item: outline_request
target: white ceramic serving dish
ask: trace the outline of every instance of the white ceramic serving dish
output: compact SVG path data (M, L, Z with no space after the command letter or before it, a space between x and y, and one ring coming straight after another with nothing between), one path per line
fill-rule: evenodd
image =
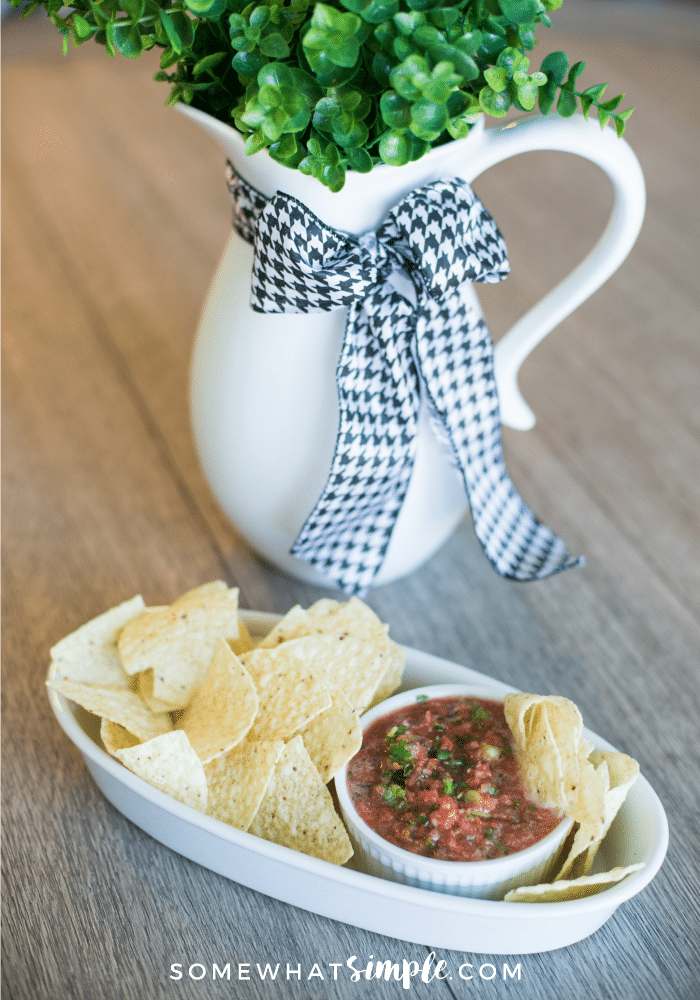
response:
M354 870L351 862L344 868L288 849L236 829L188 807L153 788L102 750L97 719L53 691L48 691L51 705L61 726L83 756L88 769L103 794L121 813L159 842L222 876L272 897L333 919L407 941L445 949L494 954L530 954L568 946L595 932L622 903L639 893L653 878L663 862L668 842L668 825L662 805L648 782L641 775L628 795L599 852L601 870L644 861L645 867L602 893L579 900L547 904L513 903L465 898L404 885ZM434 683L470 683L486 685L502 694L514 689L469 668L408 648L403 690ZM244 611L244 619L252 635L263 636L279 621L279 616ZM587 730L585 735L601 749L614 749L606 742Z
M347 764L334 779L341 812L355 850L355 866L369 874L425 889L481 899L502 900L507 892L519 886L534 885L541 881L548 867L571 828L571 820L565 819L546 837L524 850L495 859L460 863L427 857L407 851L387 841L367 825L358 813L347 789ZM408 705L414 705L418 697L429 699L453 696L482 698L497 701L502 699L502 693L490 687L471 684L441 684L424 686L394 695L364 714L361 719L363 731L378 719Z

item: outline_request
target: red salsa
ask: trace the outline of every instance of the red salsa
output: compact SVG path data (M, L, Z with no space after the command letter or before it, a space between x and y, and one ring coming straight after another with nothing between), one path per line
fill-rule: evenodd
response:
M364 733L362 746L348 767L348 789L356 810L365 823L388 842L414 853L442 860L469 861L493 859L527 848L549 834L561 822L561 816L528 800L521 781L514 751L514 742L500 702L459 696L418 700L374 721Z

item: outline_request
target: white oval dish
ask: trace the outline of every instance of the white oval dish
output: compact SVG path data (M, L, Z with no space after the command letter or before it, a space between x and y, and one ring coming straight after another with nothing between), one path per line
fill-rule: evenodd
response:
M602 871L643 861L645 867L603 892L583 899L548 904L514 903L466 898L404 885L354 870L351 862L343 868L266 841L222 823L184 805L147 784L106 753L99 739L99 720L54 691L49 691L50 704L61 726L78 749L98 787L118 811L159 842L220 875L279 900L335 920L410 942L475 953L528 954L563 948L585 938L602 926L622 903L639 893L652 880L663 862L668 844L668 826L665 812L655 792L643 776L636 781L606 837L599 854ZM504 694L513 688L463 666L408 648L403 690L436 683L474 683ZM243 611L242 616L253 636L263 636L281 619L276 615ZM587 729L585 735L600 749L615 749Z
M342 814L355 850L355 865L366 873L430 890L482 899L501 900L510 889L540 882L571 827L571 820L565 818L550 834L528 848L497 859L465 862L441 860L409 852L385 840L363 821L357 812L347 787L347 773L350 761L335 778L336 790ZM364 714L361 719L363 731L378 719L408 705L413 705L418 697L429 699L453 696L469 696L496 701L502 700L502 693L490 687L470 685L441 684L424 686L394 695Z

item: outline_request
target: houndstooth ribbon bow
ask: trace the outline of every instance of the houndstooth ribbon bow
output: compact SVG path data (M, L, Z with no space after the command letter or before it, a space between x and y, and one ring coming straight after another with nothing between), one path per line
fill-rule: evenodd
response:
M464 283L501 281L509 269L504 241L491 217L466 183L458 179L435 182L412 192L392 209L378 231L357 237L331 229L293 197L279 192L270 200L240 178L229 164L228 182L234 201L234 226L255 248L251 302L253 310L269 313L307 313L348 308L346 333L336 375L340 407L340 421L335 453L326 486L291 550L293 554L308 562L348 594L365 595L381 566L409 484L414 458L420 399L427 400L435 428L462 473L477 536L495 569L503 576L524 581L544 577L582 562L570 559L563 542L537 521L516 492L504 466L491 340L483 319L463 295Z

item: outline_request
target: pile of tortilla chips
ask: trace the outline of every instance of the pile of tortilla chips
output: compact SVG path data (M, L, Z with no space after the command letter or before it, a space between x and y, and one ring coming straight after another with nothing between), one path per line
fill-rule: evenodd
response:
M526 694L508 694L504 700L505 718L514 736L522 776L528 792L537 802L562 813L574 821L571 831L550 868L551 881L535 886L526 886L509 891L504 900L519 902L552 902L578 898L599 892L644 866L636 864L593 875L589 875L597 851L615 816L639 773L638 763L625 754L609 751L594 751L593 745L584 738L582 717L574 703L563 697Z
M356 597L344 604L323 599L307 610L296 606L257 647L238 614L238 591L216 581L190 591L169 606L148 608L138 596L91 621L53 647L48 685L101 719L100 737L107 751L147 782L184 803L240 829L291 848L341 865L352 856L352 847L326 785L359 748L363 739L358 715L393 692L400 684L405 656L376 615Z

